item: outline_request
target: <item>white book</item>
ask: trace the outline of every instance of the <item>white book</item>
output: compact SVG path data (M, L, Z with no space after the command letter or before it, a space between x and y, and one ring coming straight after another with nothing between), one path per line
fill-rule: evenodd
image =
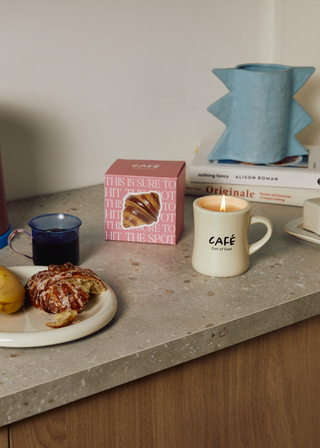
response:
M185 194L190 196L219 195L226 194L224 195L241 197L251 202L258 202L283 205L298 206L302 207L306 199L308 199L320 197L320 190L315 189L299 188L275 187L248 185L222 184L220 183L196 183L186 180Z
M320 147L316 146L307 146L306 148L309 152L309 157L308 164L302 167L296 166L252 165L244 163L216 161L211 162L207 160L207 157L214 146L214 141L203 141L197 151L193 160L189 166L189 178L191 182L204 183L214 183L236 185L282 187L312 189L320 191Z

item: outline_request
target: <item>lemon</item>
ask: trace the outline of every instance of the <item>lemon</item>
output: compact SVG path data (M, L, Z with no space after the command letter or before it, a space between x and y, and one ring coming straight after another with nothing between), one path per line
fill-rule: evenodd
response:
M0 313L4 314L13 313L19 310L23 303L25 295L25 289L18 277L5 267L0 266Z

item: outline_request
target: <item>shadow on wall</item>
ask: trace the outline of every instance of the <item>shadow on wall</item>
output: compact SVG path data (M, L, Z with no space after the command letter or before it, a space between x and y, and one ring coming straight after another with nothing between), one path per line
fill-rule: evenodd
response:
M312 123L296 135L297 138L301 144L306 145L320 145L320 104L319 100L320 96L320 73L315 72L308 81L303 87L294 97L303 108L310 114L313 119Z
M52 117L45 116L42 112L13 107L0 104L0 138L6 195L7 201L29 197L42 194L46 181L51 172L48 154L52 147L61 147L59 140L61 140L61 132Z

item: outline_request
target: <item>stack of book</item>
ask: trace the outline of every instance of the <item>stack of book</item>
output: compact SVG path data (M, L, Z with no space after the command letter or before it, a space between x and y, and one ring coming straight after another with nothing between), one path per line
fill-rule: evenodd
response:
M186 194L198 196L212 194L223 194L242 197L252 201L286 205L303 206L304 201L311 198L320 197L320 146L306 146L310 156L291 157L281 162L267 165L257 165L227 160L211 161L207 160L208 155L214 146L214 141L203 141L197 149L193 160L188 167L186 186Z

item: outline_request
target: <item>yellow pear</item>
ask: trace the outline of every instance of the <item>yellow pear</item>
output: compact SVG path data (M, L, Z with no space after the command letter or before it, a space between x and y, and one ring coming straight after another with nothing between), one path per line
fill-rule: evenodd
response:
M13 313L19 310L23 303L25 295L25 289L18 277L5 267L0 266L0 313L8 314L9 313Z

